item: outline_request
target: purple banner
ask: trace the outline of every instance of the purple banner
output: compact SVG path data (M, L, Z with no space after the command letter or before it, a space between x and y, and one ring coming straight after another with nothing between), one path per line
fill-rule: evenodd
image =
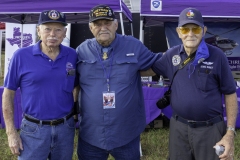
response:
M40 12L44 10L51 10L53 9L58 10L66 14L67 22L70 23L88 23L89 18L88 14L92 7L93 7L100 4L105 4L110 6L116 13L123 13L128 20L132 21L132 16L130 11L122 1L123 0L104 0L100 3L99 0L67 0L69 1L61 0L50 0L52 1L46 0L10 0L1 0L0 3L0 22L8 22L26 24L37 24L38 17ZM117 18L118 20L119 18L119 14L116 14Z

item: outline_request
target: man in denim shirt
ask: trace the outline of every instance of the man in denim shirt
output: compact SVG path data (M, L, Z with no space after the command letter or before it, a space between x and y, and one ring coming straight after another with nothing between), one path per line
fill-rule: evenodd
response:
M125 159L132 160L140 160L140 134L145 128L146 124L144 102L141 83L140 70L148 70L152 65L161 55L150 52L140 41L131 36L125 36L117 34L118 23L113 11L108 5L97 5L90 12L90 20L89 27L95 38L87 40L77 47L78 59L78 65L77 69L80 75L79 79L81 90L81 108L82 120L80 124L78 147L78 154L79 160L107 160L110 153L116 160L121 160Z

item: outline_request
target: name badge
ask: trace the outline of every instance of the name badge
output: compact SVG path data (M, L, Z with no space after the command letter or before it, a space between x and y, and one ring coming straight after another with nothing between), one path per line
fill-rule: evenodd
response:
M103 92L103 109L110 109L115 108L115 92L113 91L109 92Z

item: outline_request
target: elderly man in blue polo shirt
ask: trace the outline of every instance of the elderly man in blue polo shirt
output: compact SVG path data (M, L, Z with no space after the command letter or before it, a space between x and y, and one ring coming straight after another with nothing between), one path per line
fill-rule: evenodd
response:
M203 37L205 34L207 29L204 25L203 19L200 11L194 8L185 8L180 14L177 28L176 29L177 33L183 44L173 47L166 52L161 59L155 62L153 66L155 73L167 76L172 81L171 92L171 105L173 112L170 122L170 127L169 156L171 160L220 160L232 159L234 151L234 136L236 119L238 108L235 83L229 67L228 61L224 53L219 48L206 44ZM227 129L223 117L222 95L224 95L226 105L227 117ZM215 145L220 145L225 147L225 152L219 156L216 154L214 149Z
M140 41L131 36L125 36L116 34L118 23L113 11L108 5L97 5L90 12L90 21L89 26L91 31L95 38L87 40L77 47L78 59L78 71L80 75L79 79L81 90L81 108L82 120L80 124L78 147L78 154L79 160L107 160L109 153L117 160L140 160L140 134L144 130L146 125L144 101L141 82L140 71L149 69L152 65L161 55L150 52Z
M37 32L41 40L37 43L35 45L20 49L15 52L11 60L6 78L4 82L3 103L3 113L6 126L6 131L8 138L9 146L13 154L18 155L19 160L44 160L48 159L55 160L72 160L75 128L75 123L73 117L73 111L74 99L73 94L77 57L76 51L74 49L61 45L61 43L66 35L66 18L64 14L55 10L51 10L47 11L44 11L40 14ZM13 116L14 116L13 102L15 93L19 86L20 87L22 99L22 109L24 116L21 126L20 137L14 126Z

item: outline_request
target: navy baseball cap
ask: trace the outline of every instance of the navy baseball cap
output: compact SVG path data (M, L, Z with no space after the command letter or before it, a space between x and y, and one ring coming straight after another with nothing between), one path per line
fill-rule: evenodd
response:
M64 25L65 26L67 26L65 14L62 13L56 10L46 10L42 12L41 13L39 17L38 25L44 24L47 23L60 23Z
M194 8L187 8L183 10L180 14L178 22L178 27L180 27L186 24L191 23L196 24L202 27L204 27L204 24L201 12L198 9Z
M104 19L113 21L115 19L115 15L113 10L108 6L106 5L101 5L103 4L99 5L98 5L94 7L90 10L89 17L89 22L92 22L100 19Z

